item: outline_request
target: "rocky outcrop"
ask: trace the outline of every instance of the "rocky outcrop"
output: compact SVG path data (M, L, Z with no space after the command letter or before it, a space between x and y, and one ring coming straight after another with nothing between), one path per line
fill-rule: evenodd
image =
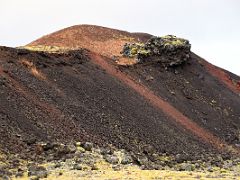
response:
M135 58L140 62L156 61L161 63L164 66L173 66L180 65L184 63L189 60L190 56L190 52L191 46L188 40L180 38L178 38L175 36L171 35L167 35L167 36L160 37L156 37L154 36L151 38L145 43L129 43L124 45L122 53L124 57Z

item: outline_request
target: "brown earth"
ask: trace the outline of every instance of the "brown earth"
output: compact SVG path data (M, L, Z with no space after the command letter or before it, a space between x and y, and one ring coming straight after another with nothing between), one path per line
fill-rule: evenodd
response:
M72 49L85 48L102 55L108 57L119 56L123 46L125 43L134 42L140 42L148 40L152 35L145 33L131 33L123 31L108 28L104 27L89 25L77 25L53 33L45 36L27 45L28 46L44 45L45 46L54 46L71 48Z
M159 63L141 64L126 67L116 65L114 57L119 57L123 44L130 42L146 41L151 35L138 33L132 33L95 26L84 25L71 27L43 37L29 44L29 46L55 46L78 50L60 53L35 52L27 50L0 47L0 122L1 150L15 152L24 152L29 141L33 139L40 141L91 141L99 145L110 144L135 152L143 152L150 148L159 153L180 154L187 155L188 159L196 159L205 153L238 153L240 144L240 102L239 77L212 65L196 55L192 53L189 63L182 66L165 69Z

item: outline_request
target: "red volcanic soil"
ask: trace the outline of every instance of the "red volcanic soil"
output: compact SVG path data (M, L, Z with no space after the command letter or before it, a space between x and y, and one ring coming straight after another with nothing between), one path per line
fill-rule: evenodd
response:
M234 77L238 79L239 80L235 80L235 79L231 77L230 73L227 72L220 68L215 66L210 63L206 62L208 61L203 60L202 63L202 65L204 65L208 71L210 73L214 76L220 81L222 82L230 89L234 92L238 94L240 94L240 78L238 77Z
M144 151L147 146L160 153L166 152L170 154L182 154L187 155L189 159L196 158L207 152L227 152L229 148L238 152L240 141L240 98L237 85L230 83L239 81L239 77L212 66L192 52L189 63L177 67L165 69L159 63L145 64L137 64L128 67L118 66L111 58L119 55L123 44L127 42L144 42L152 35L137 33L132 33L95 26L84 25L70 27L43 37L29 44L32 45L56 46L79 49L62 53L33 52L28 50L0 47L0 135L0 149L8 150L12 152L22 152L27 146L26 142L30 137L43 141L59 141L63 142L76 141L91 141L99 145L112 144L119 148L123 148L136 153Z
M210 133L199 126L172 106L167 102L163 100L160 96L156 96L153 91L149 90L147 87L133 80L128 76L121 72L116 69L100 56L95 54L91 54L91 59L97 64L104 69L110 74L116 77L134 90L146 99L154 106L161 110L164 113L172 118L178 123L191 132L192 132L192 134L197 136L201 139L206 143L212 145L219 150L223 150L222 147L223 145L227 146L222 141Z
M181 67L171 68L166 71L160 68L157 68L158 64L140 65L135 65L135 67L121 68L121 70L130 76L136 81L140 81L143 85L147 87L158 96L161 97L182 113L187 117L202 127L221 139L231 144L238 144L239 140L239 126L240 114L238 106L240 99L239 94L228 87L224 81L215 76L213 76L211 71L202 65L202 59L193 54L192 53L190 62L184 66ZM152 80L148 80L150 76Z
M27 45L33 46L35 45L56 46L65 47L74 49L79 48L85 48L97 53L108 57L119 56L121 51L124 44L128 42L134 42L145 41L149 39L151 35L144 33L131 33L124 31L97 26L89 25L76 25L78 26L73 26L53 33L45 36Z

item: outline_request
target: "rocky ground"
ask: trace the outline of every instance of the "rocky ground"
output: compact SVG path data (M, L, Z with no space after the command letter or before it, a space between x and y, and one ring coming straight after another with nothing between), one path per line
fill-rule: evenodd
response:
M0 159L0 178L5 180L12 179L30 179L34 180L41 179L120 179L141 179L184 178L197 178L236 179L240 177L240 158L231 159L230 157L225 157L224 159L220 156L207 155L205 160L188 161L179 155L173 156L166 154L153 154L149 155L143 154L137 154L133 152L128 152L123 149L118 149L111 145L103 147L100 147L95 144L88 142L83 143L79 142L65 144L54 142L28 142L29 146L27 150L24 154L1 154Z

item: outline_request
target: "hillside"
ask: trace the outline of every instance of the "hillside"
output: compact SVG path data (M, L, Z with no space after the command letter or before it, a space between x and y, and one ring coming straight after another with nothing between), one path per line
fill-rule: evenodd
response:
M36 158L36 145L40 142L58 143L91 142L100 147L112 146L118 149L123 149L135 156L147 157L148 161L144 164L147 169L152 167L148 163L158 164L153 159L154 154L162 154L173 157L174 161L178 162L206 160L209 156L216 166L215 158L220 156L224 159L233 159L240 154L240 77L212 65L202 58L191 52L188 61L182 65L164 68L158 62L125 64L122 66L116 63L116 58L123 59L121 52L125 43L144 43L152 36L144 33L131 33L102 27L86 25L80 25L61 30L43 37L29 44L24 48L17 49L5 47L0 47L0 134L0 149L2 153L19 154L23 160ZM42 51L41 47L53 47L58 50L53 52Z
M144 33L131 33L114 29L99 26L87 25L76 25L56 32L45 36L35 41L31 42L28 46L40 46L38 45L47 46L53 46L70 48L72 49L85 48L102 55L108 57L119 56L121 51L124 44L128 42L138 42L145 41L149 39L151 35Z

